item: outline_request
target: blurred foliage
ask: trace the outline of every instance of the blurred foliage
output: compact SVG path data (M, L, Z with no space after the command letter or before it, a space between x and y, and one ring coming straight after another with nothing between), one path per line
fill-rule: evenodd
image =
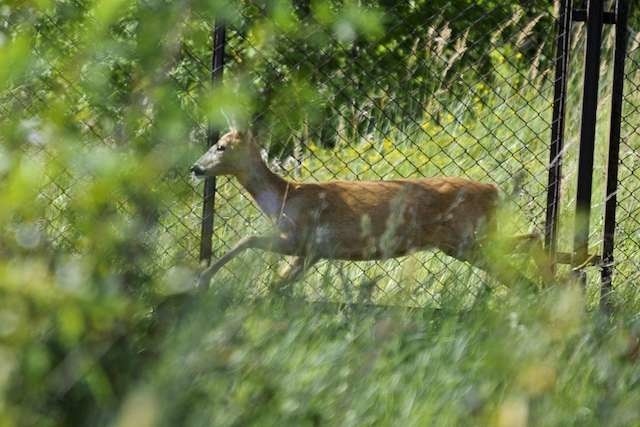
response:
M503 71L512 77L508 94L518 90L518 75L528 75L532 61L549 62L550 7L546 1L264 1L163 1L9 0L0 4L0 425L279 424L391 424L400 419L415 424L431 419L456 424L474 417L483 424L531 419L550 424L614 420L622 425L638 422L637 326L632 320L637 298L606 328L599 328L604 319L583 313L582 295L573 288L556 289L541 297L516 293L483 300L467 315L447 315L428 309L394 315L345 309L331 312L287 305L278 300L255 303L248 297L255 276L250 274L214 284L212 292L194 297L190 292L196 267L200 201L198 188L187 177L188 164L202 151L208 120L219 127L226 125L225 113L270 131L276 149L290 149L287 132L308 128L310 147L336 146L337 111L355 123L351 142L361 131L413 116L442 146L451 140L440 131L464 118L444 114L436 124L422 120L432 98L459 103L461 86L450 86L453 75L480 93ZM224 86L209 84L210 34L214 18L234 28L228 47L229 65ZM478 98L466 112L468 121L486 106ZM416 95L409 99L395 100L397 91ZM244 266L252 273L264 267L257 262ZM467 140L458 150L475 150ZM355 67L350 57L366 58ZM401 162L397 150L390 160ZM440 79L420 78L435 73Z

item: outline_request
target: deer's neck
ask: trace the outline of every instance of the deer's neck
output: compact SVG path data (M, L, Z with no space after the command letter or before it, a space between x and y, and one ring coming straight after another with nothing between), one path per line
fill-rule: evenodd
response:
M241 184L251 195L263 212L272 219L277 220L284 206L290 183L270 170L261 158L257 158L248 172L238 177Z

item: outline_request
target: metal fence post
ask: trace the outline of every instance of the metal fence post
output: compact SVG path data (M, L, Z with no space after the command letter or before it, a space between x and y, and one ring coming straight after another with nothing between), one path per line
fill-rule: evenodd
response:
M602 256L603 264L601 272L601 283L600 304L602 309L609 310L610 306L609 296L612 289L612 275L614 240L616 221L615 217L617 202L618 171L621 128L622 109L624 82L625 77L624 72L628 35L627 24L629 1L625 0L616 0L616 21L615 46L613 70L612 103L610 121L609 145L605 202L604 227Z
M588 247L590 222L594 153L596 130L596 120L601 48L603 17L603 0L589 0L588 4L586 25L587 33L583 88L583 97L580 138L578 169L578 183L576 201L576 211L574 235L574 248L572 260L572 267L576 268L588 262ZM583 270L578 273L581 282L586 285L586 275Z
M551 257L555 258L557 246L557 231L560 200L561 169L564 144L565 112L567 87L569 52L572 6L572 0L561 0L556 27L557 36L556 43L554 94L548 179L545 230L545 247Z
M216 181L215 177L209 177L205 180L203 196L203 203L200 248L199 257L201 262L210 263L212 252L213 225L215 206ZM211 79L214 84L222 81L224 65L224 59L226 36L225 26L221 24L215 24L212 33L212 38ZM207 147L213 146L219 137L219 131L209 124L207 135Z

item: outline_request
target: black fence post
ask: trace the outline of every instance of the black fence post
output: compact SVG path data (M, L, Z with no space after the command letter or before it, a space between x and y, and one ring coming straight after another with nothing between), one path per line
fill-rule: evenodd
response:
M552 259L555 258L557 247L557 237L558 217L560 205L560 195L561 171L564 142L565 114L568 72L570 34L572 10L572 0L562 0L560 5L556 28L557 37L556 42L554 95L548 179L545 230L545 247Z
M609 145L606 188L602 258L600 305L603 310L610 311L611 306L609 297L612 289L612 276L614 241L614 236L616 224L616 218L619 155L620 143L623 94L625 76L624 72L628 35L627 24L629 0L616 0L616 22L615 45L613 72L612 101L610 124Z
M210 263L212 254L213 222L214 218L215 206L216 181L215 177L207 177L204 186L200 249L199 256L200 262ZM224 60L226 37L226 33L224 25L220 24L215 24L212 33L212 38L211 79L214 84L222 81L224 65ZM219 137L219 131L209 124L207 135L207 148L212 147Z
M588 262L588 249L590 222L594 153L596 131L597 105L600 63L603 17L603 0L589 0L587 10L587 17L586 26L587 32L583 89L583 97L580 138L578 169L578 181L576 201L576 211L574 235L574 247L572 261L572 268L578 268ZM581 282L586 286L586 274L580 269L578 273Z

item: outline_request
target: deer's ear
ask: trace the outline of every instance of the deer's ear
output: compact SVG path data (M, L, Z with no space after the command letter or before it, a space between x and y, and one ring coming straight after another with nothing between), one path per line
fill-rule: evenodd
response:
M237 128L235 119L226 114L226 112L222 109L220 110L225 119L227 123L228 128L230 132L236 132Z
M235 136L241 140L244 140L246 132L243 130L239 130L241 129L234 128L233 133L234 131Z

